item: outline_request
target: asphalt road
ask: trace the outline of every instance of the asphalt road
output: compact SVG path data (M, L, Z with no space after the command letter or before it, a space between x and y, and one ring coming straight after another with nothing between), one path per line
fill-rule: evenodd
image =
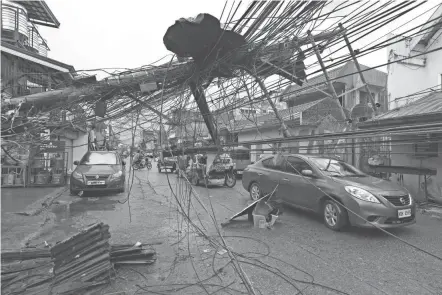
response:
M248 194L242 187L240 179L235 188L217 187L207 189L203 187L192 188L192 198L190 186L173 175L159 174L155 168L151 171L136 171L129 200L127 194L109 195L87 195L81 198L63 195L52 209L53 222L47 224L39 237L34 241L35 245L46 241L53 243L72 234L82 227L97 220L109 224L113 243L162 239L163 245L155 247L158 253L158 261L152 267L125 268L118 270L118 279L113 286L103 290L101 294L118 291L136 292L138 283L155 292L163 291L167 288L153 285L169 285L173 283L194 283L211 277L216 270L217 276L205 281L206 285L189 285L175 294L206 294L224 287L218 294L235 294L236 289L245 290L237 272L233 268L228 253L218 252L219 248L208 242L206 235L212 239L219 241L218 229L222 234L226 244L237 254L236 261L242 261L241 266L257 294L297 294L297 288L305 294L442 294L442 261L418 250L407 243L442 257L442 220L419 214L417 224L404 228L390 231L395 237L389 236L375 229L371 230L353 229L343 232L334 232L326 228L318 217L302 211L288 208L278 220L273 230L253 228L244 216L222 228L218 225L246 206L250 200ZM188 227L182 213L188 214L195 227ZM177 211L177 199L182 206ZM195 231L197 226L202 232Z

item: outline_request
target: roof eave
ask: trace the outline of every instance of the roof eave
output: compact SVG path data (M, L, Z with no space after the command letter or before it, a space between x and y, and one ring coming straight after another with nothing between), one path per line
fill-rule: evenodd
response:
M404 116L398 117L385 119L375 120L364 122L359 124L358 127L360 129L374 129L379 127L396 126L412 125L418 123L430 123L442 122L442 112L436 112L434 113Z

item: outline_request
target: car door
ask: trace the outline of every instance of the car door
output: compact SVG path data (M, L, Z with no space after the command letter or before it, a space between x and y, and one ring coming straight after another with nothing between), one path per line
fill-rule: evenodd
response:
M280 165L275 165L273 156L270 158L266 159L261 162L262 168L258 171L260 187L264 195L265 194L271 194L275 189L274 197L279 196L279 185L277 189L276 187L281 181L281 173L284 168Z
M314 210L316 209L316 205L323 193L317 187L319 179L314 175L311 177L302 175L301 170L308 170L315 171L306 161L298 157L292 156L288 156L286 160L284 172L282 172L282 178L280 194L284 202L289 204L303 207L309 209Z

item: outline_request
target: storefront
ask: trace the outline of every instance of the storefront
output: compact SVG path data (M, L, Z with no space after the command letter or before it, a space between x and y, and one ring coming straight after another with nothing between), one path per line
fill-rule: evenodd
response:
M2 148L1 167L1 187L24 187L26 182L26 169L28 153L25 148L15 148L10 150L6 153Z
M28 178L28 186L62 186L65 184L68 164L68 153L65 149L65 141L49 141L32 149L29 159Z

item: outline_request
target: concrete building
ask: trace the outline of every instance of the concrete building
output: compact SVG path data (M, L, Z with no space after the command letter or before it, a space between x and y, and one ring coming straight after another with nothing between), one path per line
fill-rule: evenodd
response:
M421 134L391 136L389 161L391 166L404 168L395 168L397 173L392 173L392 180L400 182L408 188L411 193L421 200L425 200L425 182L423 174L427 174L427 184L426 188L428 197L442 204L442 145L440 141L442 134L441 128L442 118L442 51L430 52L435 48L442 46L442 5L434 12L426 26L433 27L424 34L403 41L390 47L388 53L391 62L420 53L427 53L419 57L408 59L394 63L389 66L388 81L389 100L392 110L358 126L363 129L376 129L390 127L423 126Z
M50 101L36 105L23 103L18 110L15 106L8 104L8 100L12 98L52 90L72 84L76 76L74 67L48 57L49 44L39 31L40 26L57 28L61 25L45 1L14 1L2 0L1 36L1 63L2 133L14 132L21 133L20 126L28 126L27 130L33 130L35 126L43 126L42 130L30 131L35 137L42 133L42 140L47 140L56 146L64 146L64 150L57 150L56 156L62 155L63 161L63 169L67 171L73 168L73 161L78 159L87 149L87 139L85 127L80 122L85 122L84 118L76 120L83 115L81 110L75 111L66 107L56 106ZM42 171L41 167L33 169L33 159L27 159L26 163L30 171ZM15 113L14 125L8 121L9 113ZM61 124L65 126L68 121L75 122L68 127L60 128ZM27 151L33 150L36 146L28 146Z
M387 48L388 52L388 61L393 63L388 66L388 101L391 109L398 108L418 99L434 90L441 89L442 81L442 50L432 51L442 46L442 19L442 5L440 5L427 22L421 29L424 33L412 38L407 38L404 40L391 45ZM397 36L392 41L403 39L406 37ZM388 39L395 37L391 34L386 38ZM412 57L419 54L421 56Z
M258 144L247 144L251 141L258 141L268 139L281 138L283 137L279 122L273 113L266 115L257 116L252 120L245 119L221 126L220 131L221 140L227 142L232 141L251 149L251 160L256 161L261 153L272 153L273 150L281 148L292 153L319 153L323 152L312 142L295 142L287 144L276 145ZM325 98L298 105L279 111L280 115L291 132L292 136L305 136L324 133L333 132L333 128L340 125L339 121L343 121L340 111L340 107L330 98Z
M343 65L328 71L328 75L332 81L333 86L338 96L340 103L348 114L354 119L360 119L364 120L371 117L373 113L368 93L365 88L356 69L354 62L350 61ZM281 100L287 103L287 107L292 107L324 98L330 95L326 81L325 76L321 74L311 78L302 86L294 84L286 88L282 93ZM363 72L364 77L374 98L376 103L379 103L379 112L385 112L388 108L386 95L387 81L387 74L376 69L372 69ZM361 65L362 70L368 70L369 66Z

